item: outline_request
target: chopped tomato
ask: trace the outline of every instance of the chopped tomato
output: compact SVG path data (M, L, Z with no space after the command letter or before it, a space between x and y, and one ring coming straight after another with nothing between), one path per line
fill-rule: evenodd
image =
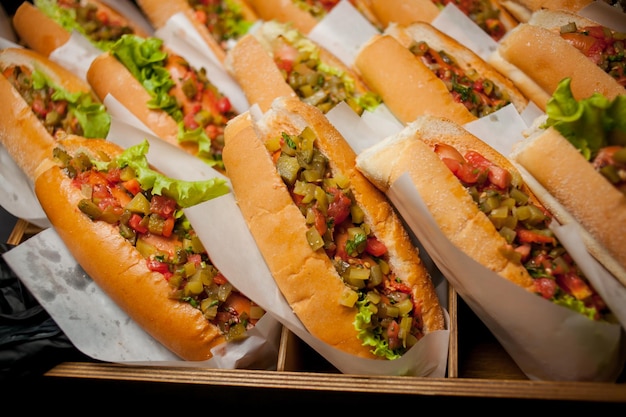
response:
M368 237L365 251L371 255L379 257L385 254L387 251L385 244L374 237Z
M165 218L173 216L176 210L176 201L168 197L159 195L153 195L150 201L150 209L152 213L156 213L160 215Z
M399 331L400 329L399 324L395 320L391 320L387 329L387 336L389 345L389 349L395 349L400 347Z
M556 282L552 279L546 278L538 278L534 280L535 292L539 294L546 299L551 299L556 292L557 286Z
M343 260L347 260L348 256L347 252L346 245L348 241L348 235L346 230L342 229L335 233L334 240L336 244L337 249L336 250L336 256L340 257Z
M589 287L576 273L570 272L571 273L562 274L557 276L556 280L560 287L565 291L579 300L585 300L594 293Z
M217 100L217 107L220 113L225 113L229 112L232 108L232 106L230 100L226 97L221 97L221 98Z
M323 236L326 232L328 229L325 216L323 214L318 208L314 207L312 209L315 216L315 226L320 235Z
M214 283L215 283L218 285L223 285L227 283L228 281L224 275L220 273L217 273L213 278Z
M250 316L251 301L246 297L236 292L232 292L229 296L224 302L223 306L228 309L229 308L236 312L238 316L240 316L245 313L249 318Z
M329 204L327 213L329 218L333 219L335 225L342 223L350 214L351 200L337 188L327 190L333 194L333 200Z
M187 258L187 262L193 262L196 267L200 267L201 265L202 259L200 254L189 254Z
M520 228L516 228L517 238L520 243L545 243L554 244L554 237L543 234L536 231Z
M387 283L388 283L389 287L393 288L396 291L403 292L401 293L407 294L411 294L412 292L411 288L406 284L399 282L394 279L389 279Z
M134 214L132 214L129 220L129 226L134 230L140 233L147 233L148 231L147 227L142 225L141 222L144 218L135 212Z
M164 221L162 230L161 232L162 236L167 237L171 236L172 233L175 225L175 218L173 217L167 217Z
M133 195L135 195L141 192L141 186L139 182L136 178L134 178L123 182L123 187Z
M150 257L146 259L147 266L149 270L163 274L167 277L172 274L170 273L168 264L152 257Z
M127 205L131 200L131 198L125 189L116 187L112 187L114 188L111 188L111 194L117 201L119 205L119 206L123 207Z
M490 165L488 172L488 178L490 182L499 188L506 190L510 185L512 180L512 176L510 172L505 169L495 165Z

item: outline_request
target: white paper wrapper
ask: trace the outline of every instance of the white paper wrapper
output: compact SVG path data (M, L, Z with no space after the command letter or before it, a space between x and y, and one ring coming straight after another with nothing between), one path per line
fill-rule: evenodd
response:
M620 374L625 358L622 327L617 324L596 323L579 314L549 302L518 287L478 264L452 245L436 225L407 174L395 182L387 194L411 229L444 275L470 307L486 325L529 379L548 380L596 381L614 381ZM589 255L575 227L559 227L555 224L554 230L559 239L573 256L593 285L621 322L625 323L623 313L626 300L623 287ZM513 144L521 138L521 130L528 128L525 119L510 105L491 115L466 125L466 129L507 156ZM386 136L361 128L358 136L342 130L351 123L336 126L355 150L376 144Z
M443 9L431 23L435 27L455 39L460 43L464 45L484 60L497 48L497 43L473 21L457 8L454 4L450 3Z
M76 31L72 31L70 38L67 42L50 53L49 58L54 61L63 66L84 80L86 80L86 74L93 60L104 52L92 44L88 39ZM105 0L104 2L140 26L149 34L154 32L151 26L135 4L129 1L117 0Z
M186 209L185 213L201 239L215 266L226 276L233 285L253 300L340 370L345 373L391 375L409 375L435 377L445 377L449 339L449 329L429 334L400 359L392 361L361 359L337 350L309 334L292 311L276 285L249 231L233 195L229 194ZM114 119L108 139L126 147L134 145L146 138L151 143L148 157L152 164L167 175L189 180L197 180L223 176L206 165L198 159L191 158L182 165L171 156L185 152L148 135L138 128ZM437 272L433 271L434 279L439 297L445 308L447 283Z
M32 183L15 162L4 147L0 144L0 205L8 212L17 217L43 228L50 227L49 222L35 195Z
M214 368L230 368L249 367L268 369L276 366L281 324L269 314L263 317L243 343L225 343L213 349L214 357L207 361L199 362L182 361L144 332L102 292L75 261L52 228L31 238L5 254L5 258L14 271L77 347L84 353L94 358L112 362L161 365L165 364L203 366ZM147 159L167 176L188 180L201 180L223 176L200 160L135 126L129 125L114 118L107 139L125 148L147 140L151 143ZM239 279L233 277L233 285Z
M8 264L78 349L85 354L97 360L130 364L188 366L214 368L235 368L250 367L258 369L272 369L276 366L280 325L269 315L264 316L249 333L249 337L240 343L225 343L212 350L214 356L206 361L183 361L154 339L131 319L99 288L76 262L54 229L50 228L34 236L2 255Z
M307 37L323 47L333 54L349 67L351 66L361 46L373 36L380 32L347 0L342 0L310 31Z
M194 68L206 68L207 77L222 93L228 97L234 109L241 113L249 108L249 104L239 85L225 69L222 64L205 42L188 18L181 12L172 16L161 29L156 30L155 36L163 40L165 45L173 51L187 60Z

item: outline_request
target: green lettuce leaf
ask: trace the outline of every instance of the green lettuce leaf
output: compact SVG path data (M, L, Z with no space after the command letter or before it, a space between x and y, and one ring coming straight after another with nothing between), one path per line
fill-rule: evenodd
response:
M106 138L110 128L111 118L103 104L96 101L90 92L70 92L60 86L54 84L42 71L35 69L32 74L33 85L34 89L50 88L54 90L51 98L54 100L68 100L68 111L76 117L83 131L83 136L87 138Z
M77 22L76 17L76 12L74 9L61 7L58 5L56 0L34 0L33 3L38 9L61 26L68 32L76 31L81 34L93 44L94 46L103 51L108 51L114 43L114 41L101 40L97 41L91 38L87 33L82 25Z
M571 78L565 78L560 82L552 96L548 101L546 107L547 120L542 127L546 128L552 126L557 130L577 148L587 160L591 160L601 148L611 145L626 145L626 95L621 95L611 100L599 93L595 93L590 97L579 100L574 99L571 89Z
M149 142L145 140L134 146L128 148L115 159L117 165L121 168L128 166L134 170L143 190L150 190L153 194L166 196L176 200L179 206L183 208L192 206L226 194L230 191L225 179L213 178L208 180L198 181L189 181L174 179L166 176L150 168L146 156L149 149ZM104 170L108 169L109 163L93 161L99 169Z

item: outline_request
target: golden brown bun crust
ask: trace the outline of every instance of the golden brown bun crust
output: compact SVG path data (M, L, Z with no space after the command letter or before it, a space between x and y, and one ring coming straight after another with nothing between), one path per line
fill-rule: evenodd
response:
M264 140L283 131L296 135L307 125L317 133L319 150L330 158L332 168L349 177L354 196L366 213L366 218L379 239L386 244L390 255L390 265L405 282L412 287L416 298L422 300L426 333L444 328L443 314L430 278L407 234L385 197L354 168L355 155L347 143L322 114L319 110L296 99L285 97L277 100L261 122L253 123L247 111L229 123L225 134L224 163L240 208L279 288L293 309L310 333L331 345L351 354L369 358L376 358L359 340L353 324L356 309L341 306L338 301L344 286L328 256L322 251L313 251L306 238L307 227L303 216L293 201L264 145Z
M430 23L439 15L440 10L432 0L414 0L410 1L402 0L370 0L369 3L370 8L385 29L389 24L394 23L402 25L408 25L417 21L421 21Z
M35 6L28 2L24 2L18 7L13 18L13 24L18 37L30 48L48 57L53 51L66 43L71 38L71 33L41 11ZM109 15L126 22L138 36L144 37L148 35L140 25L126 18L117 11L106 4L95 0L89 0L89 2L97 5L99 9L107 11Z
M526 22L530 19L533 12L543 9L552 10L566 10L572 12L577 12L594 1L595 0L552 0L548 1L538 0L501 0L500 2L503 8L505 9L520 22Z
M30 48L46 56L50 55L52 51L63 45L70 39L71 33L67 31L61 26L51 19L32 4L28 2L23 2L16 10L13 19L13 25L16 32L21 41Z
M192 8L187 0L174 0L165 2L158 0L138 0L137 3L148 18L153 26L158 29L163 27L172 16L182 12L189 20L211 50L220 61L224 62L226 56L226 52L218 43L205 25L198 21ZM257 15L245 1L235 0L231 0L240 7L243 14L248 21L253 22L258 19Z
M595 93L599 93L611 99L620 94L625 94L626 90L613 78L601 69L577 49L551 30L530 24L521 24L505 36L500 43L497 51L502 59L515 67L542 89L550 97L560 81L567 77L572 77L571 87L573 95L578 100L589 97ZM533 96L532 87L525 82L521 76L517 80L512 74L510 78L514 80L521 91L544 111L546 103L545 96ZM496 61L490 59L489 62L508 76L510 69L499 67Z
M35 192L51 223L76 260L100 288L141 327L174 353L187 360L208 360L212 355L209 349L224 341L217 328L204 319L201 312L188 304L168 298L171 288L161 274L148 270L145 260L135 247L120 235L116 226L101 222L93 222L76 207L83 197L80 191L72 186L71 181L57 165L39 175L35 183ZM82 146L94 151L99 150L114 155L121 153L121 148L105 140L69 137L59 142L72 152Z
M382 27L386 28L389 24L393 23L401 25L409 25L415 22L421 22L432 23L441 11L433 1L429 0L369 0L369 6L377 20L380 21ZM506 30L510 30L517 25L517 20L505 9L500 5L498 1L492 0L491 3L493 7L500 11L500 18Z
M51 154L51 150L55 143L55 139L50 135L43 124L20 94L3 75L0 75L0 95L3 99L3 109L0 113L0 141L17 164L32 182L36 178L40 163ZM78 77L58 64L35 52L24 48L6 48L0 52L0 73L13 66L20 65L26 66L31 70L38 69L44 72L54 83L70 92L90 92L89 85Z
M383 101L390 110L400 121L406 124L414 120L418 115L429 114L450 118L460 124L464 124L477 119L462 103L454 101L445 84L427 67L417 60L413 54L396 39L389 35L375 35L360 51L355 60L355 67L363 80L373 91L380 95Z
M268 110L276 97L285 96L296 97L296 94L286 81L278 69L272 57L254 35L248 34L241 38L233 48L228 52L226 60L226 67L240 85L247 99L250 104L258 104L262 111Z
M275 63L271 44L274 38L286 30L294 30L291 26L274 22L266 22L253 34L249 34L240 39L227 55L225 66L237 81L241 87L249 103L257 103L263 111L268 110L275 98L285 96L297 96L295 92L285 80L281 72ZM354 70L348 67L334 55L326 49L310 40L300 33L306 40L312 43L319 51L319 59L328 66L342 71L351 76L355 84L355 92L362 93L368 91L368 87Z
M247 0L250 5L259 17L266 21L275 20L284 23L291 23L297 29L304 34L308 34L318 22L316 18L306 11L297 6L292 0Z
M516 284L530 291L534 288L533 280L521 264L511 262L504 254L507 243L484 213L480 210L462 184L433 150L432 146L437 143L445 143L453 146L463 154L468 150L474 150L505 169L514 170L510 162L492 148L456 124L446 119L425 115L412 122L402 131L395 135L389 137L360 153L357 158L357 168L381 190L386 191L399 176L407 172L440 228L447 238L465 253L487 268Z
M550 128L542 132L531 136L518 143L511 156L521 165L597 240L624 269L626 269L626 216L626 196L612 185L599 173L593 167L556 129ZM594 253L596 248L592 245L588 250L602 262L602 256ZM623 274L615 274L626 286L626 280ZM551 210L560 222L558 211Z
M197 144L189 142L181 143L177 140L178 128L176 121L163 110L148 108L147 102L151 99L150 95L132 73L110 53L104 53L93 60L87 73L87 79L95 93L102 101L110 93L157 136L163 140L175 146L183 149L194 156L197 152Z

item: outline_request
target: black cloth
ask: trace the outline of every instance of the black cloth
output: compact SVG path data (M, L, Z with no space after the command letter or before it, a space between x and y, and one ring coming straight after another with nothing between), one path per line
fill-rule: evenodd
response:
M4 382L41 375L61 362L75 360L85 360L85 356L76 349L67 337L49 315L17 277L7 264L4 258L0 256L0 382ZM0 244L0 254L4 253L11 248L5 244Z

